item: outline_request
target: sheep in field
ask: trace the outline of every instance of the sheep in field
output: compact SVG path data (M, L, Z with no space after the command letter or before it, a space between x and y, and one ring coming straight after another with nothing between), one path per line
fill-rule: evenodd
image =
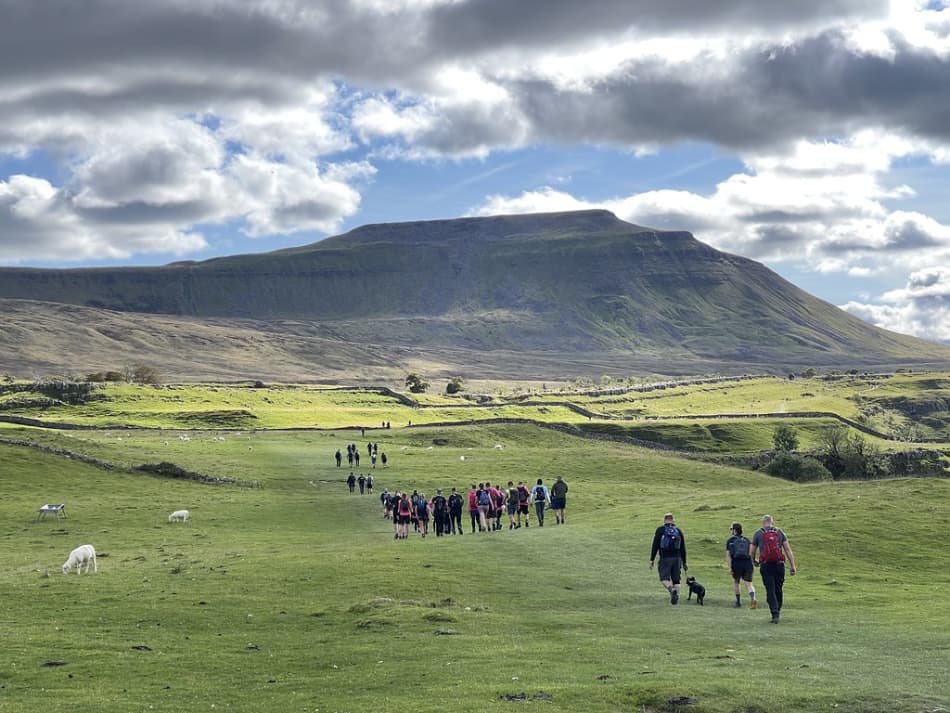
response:
M92 545L86 544L78 547L71 551L67 560L62 566L63 574L67 574L75 567L78 575L82 573L83 564L85 564L87 573L91 562L95 572L97 573L96 551Z
M177 522L185 522L189 520L190 515L189 511L184 509L172 512L168 517L168 523Z

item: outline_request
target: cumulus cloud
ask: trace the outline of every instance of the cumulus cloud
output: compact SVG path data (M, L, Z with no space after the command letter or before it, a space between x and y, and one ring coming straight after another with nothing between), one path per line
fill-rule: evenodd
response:
M905 287L887 292L875 303L848 302L841 308L877 326L950 344L950 266L940 266L926 269L911 274Z

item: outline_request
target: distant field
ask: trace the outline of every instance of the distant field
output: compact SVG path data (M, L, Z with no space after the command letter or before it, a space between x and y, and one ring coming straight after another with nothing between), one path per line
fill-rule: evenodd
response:
M367 431L194 431L183 441L171 430L57 432L7 427L0 436L40 441L122 465L165 460L211 475L261 482L259 488L203 485L99 468L29 448L1 445L0 542L8 555L0 579L4 594L0 710L96 712L211 710L260 711L764 711L921 712L950 708L945 679L950 659L943 628L950 599L950 560L938 544L950 525L950 481L929 479L799 486L741 470L686 460L623 444L585 440L526 424ZM465 488L472 481L565 477L570 486L568 525L447 538L395 542L374 497L348 494L331 456L338 446L371 441L391 455L389 467L374 472L378 488ZM765 510L774 513L794 544L801 574L788 580L783 624L770 627L767 610L736 610L721 555L730 522L739 518L750 530ZM652 532L667 509L674 511L687 536L690 570L708 589L706 607L670 604L647 563ZM63 576L58 569L70 549L88 541L100 549L99 575ZM68 519L33 522L37 506L51 501L67 503ZM168 513L183 506L193 511L190 523L169 525ZM682 697L695 701L687 707L669 703ZM913 522L913 544L901 534ZM524 693L526 702L503 700Z

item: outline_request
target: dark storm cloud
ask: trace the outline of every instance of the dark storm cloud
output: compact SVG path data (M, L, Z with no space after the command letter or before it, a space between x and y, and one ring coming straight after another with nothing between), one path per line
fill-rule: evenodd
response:
M823 26L849 18L883 17L888 9L885 0L798 0L794 2L764 2L756 0L599 0L594 4L569 0L475 0L439 6L432 11L429 19L427 41L447 54L463 51L479 53L508 46L554 48L559 44L571 44L594 35L610 36L629 31L641 34L708 34L742 27L750 30L765 29L781 34L782 30Z
M736 64L717 72L721 59L707 54L685 65L670 65L657 61L632 63L620 74L605 79L590 89L571 91L544 81L515 81L510 86L539 137L565 141L585 141L625 144L661 143L693 140L706 141L740 149L759 149L809 136L838 136L863 128L879 128L941 141L950 140L950 61L924 49L899 44L894 58L887 59L849 49L840 34L830 33L787 47L765 47L728 60Z

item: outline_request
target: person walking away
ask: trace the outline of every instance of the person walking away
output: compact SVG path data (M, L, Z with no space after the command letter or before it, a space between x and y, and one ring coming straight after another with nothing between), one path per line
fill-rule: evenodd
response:
M508 481L507 488L507 499L506 506L509 519L509 529L515 529L516 516L518 512L520 497L518 489L514 486L513 481ZM517 527L520 527L520 519Z
M519 495L518 522L517 527L521 527L521 517L523 514L525 522L524 524L526 528L529 526L529 506L530 492L526 485L520 480L517 487Z
M750 553L751 541L743 535L743 529L741 523L735 522L731 524L731 535L726 544L726 560L727 568L731 573L733 579L735 599L735 608L742 608L740 582L744 580L750 601L750 608L757 609L757 604L755 588L753 582L753 573L754 567Z
M753 565L759 567L771 615L771 624L778 624L783 603L783 591L785 575L785 562L788 561L790 575L794 576L797 572L791 547L787 537L783 531L774 526L774 521L771 515L765 515L762 520L762 527L754 533L750 550Z
M398 526L397 539L406 539L408 536L408 527L412 513L412 503L408 495L404 493L398 500L396 513L398 520Z
M497 531L502 529L501 520L502 516L505 511L505 494L499 483L498 485L488 487L492 504L492 514L494 519L492 525L492 530Z
M462 511L464 504L464 499L454 486L448 500L451 533L461 535L463 534L461 522Z
M424 494L419 494L416 503L416 518L418 522L418 527L422 537L425 538L428 532L428 525L430 518L430 506Z
M557 476L556 481L551 490L551 507L554 511L556 520L556 524L565 524L566 497L568 490L568 486L561 476Z
M361 495L365 494L365 486L366 480L365 476L361 473L357 480L360 492Z
M386 452L384 452L380 454L380 460L381 462L383 467L387 467L387 457L385 453Z
M543 527L544 523L544 511L549 497L548 490L543 484L543 479L538 478L536 485L532 488L532 494L539 527Z
M336 467L341 467L342 459L342 454L340 449L337 449L335 455Z
M478 491L476 485L472 484L468 496L469 511L471 522L472 533L476 533L476 527L479 521L478 498Z
M673 513L665 513L664 518L664 523L656 529L652 545L650 559L650 570L654 568L654 560L659 555L658 575L661 583L668 591L670 595L670 603L675 606L678 602L681 579L681 569L688 572L685 540L683 532L675 525Z
M437 489L436 494L432 500L433 525L435 530L436 537L440 537L449 532L449 526L447 500L442 493L442 489Z
M479 520L479 527L480 531L485 532L489 531L488 517L488 513L491 507L491 501L490 494L484 483L480 483L477 492L477 504Z
M373 490L374 480L372 474L368 474L366 478L366 488L368 494L372 494Z
M356 479L352 471L348 477L346 482L350 493L354 493L355 489Z

